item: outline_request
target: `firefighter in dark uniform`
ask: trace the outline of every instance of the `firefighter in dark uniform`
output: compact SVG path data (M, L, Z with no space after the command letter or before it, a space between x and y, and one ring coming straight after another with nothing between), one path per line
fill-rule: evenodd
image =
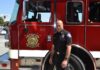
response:
M67 69L68 60L70 56L71 52L71 51L72 37L70 33L68 31L64 30L63 26L63 22L61 20L57 20L57 32L54 34L53 39L53 46L51 51L50 60L49 58L49 63L55 65L56 69L57 70L63 70Z

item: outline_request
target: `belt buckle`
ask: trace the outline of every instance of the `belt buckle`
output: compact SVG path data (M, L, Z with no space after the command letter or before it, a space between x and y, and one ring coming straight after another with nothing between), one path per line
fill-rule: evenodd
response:
M58 52L57 52L56 51L57 55L61 54Z

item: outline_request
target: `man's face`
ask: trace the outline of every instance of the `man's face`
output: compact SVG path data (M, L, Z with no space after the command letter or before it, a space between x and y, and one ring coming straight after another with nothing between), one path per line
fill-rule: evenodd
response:
M57 23L57 31L60 32L63 28L63 22L58 20Z

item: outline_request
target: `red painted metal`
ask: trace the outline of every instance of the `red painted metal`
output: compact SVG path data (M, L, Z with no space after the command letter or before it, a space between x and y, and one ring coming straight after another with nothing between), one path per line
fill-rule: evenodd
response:
M85 0L81 1L83 0L75 0L75 2L82 2L83 6L83 21L79 24L71 25L73 24L67 24L70 22L66 22L66 4L67 0L66 1L64 0L60 1L62 0L57 0L56 12L56 16L58 20L59 19L63 20L65 29L69 31L70 32L71 32L73 38L73 42L74 44L78 44L88 49L88 50L92 50L96 51L100 50L99 45L100 47L99 41L100 43L100 37L98 36L100 36L99 32L100 34L99 26L100 28L100 24L99 22L95 22L91 23L87 20L89 19L88 16L89 18L88 13L89 15L88 11L88 7L90 2L95 1L93 0L88 0L90 1ZM22 1L20 0L21 3L19 3L20 5L17 18L16 23L10 25L10 33L11 39L10 37L11 43L11 48L14 49L31 49L33 48L28 48L25 43L26 43L26 40L24 36L30 33L35 33L39 35L40 37L40 41L39 39L40 44L39 45L41 46L33 49L39 49L44 50L49 49L49 51L52 43L53 42L47 42L47 39L46 39L48 35L51 35L51 37L54 33L54 29L53 25L54 19L53 21L54 17L53 15L54 13L54 2L55 1L51 0L51 22L46 23L36 22L26 22L28 29L29 32L27 33L24 32L24 22L22 20L22 13L23 15L22 10L23 6L22 4L23 0ZM49 43L49 47L48 49L48 45Z
M13 59L9 60L11 61L11 70L19 70L19 60L17 59Z
M40 22L27 22L26 20L26 24L27 26L28 32L25 32L24 29L25 25L23 21L22 20L22 13L23 15L22 11L23 5L22 6L23 0L20 0L20 5L18 13L17 19L15 23L10 25L10 35L11 49L30 50L50 50L52 46L52 41L48 42L47 40L47 36L50 35L52 37L54 33L54 26L53 28L54 22L54 0L51 0L51 22L44 23ZM99 51L100 49L100 22L95 22L91 23L88 21L89 17L88 7L90 2L95 0L76 0L74 1L79 2L81 1L83 5L83 21L79 24L69 24L69 22L66 22L66 2L69 0L55 0L57 1L56 8L56 17L64 22L64 28L70 32L72 34L73 44L77 44L81 46L86 48L87 50L92 51ZM26 46L26 35L30 34L34 34L32 33L39 35L39 47L34 48L30 48ZM12 66L15 61L13 59L12 61ZM75 0L70 0L73 1Z
M1 64L3 68L4 67L7 67L7 64L6 63L4 64L5 63Z

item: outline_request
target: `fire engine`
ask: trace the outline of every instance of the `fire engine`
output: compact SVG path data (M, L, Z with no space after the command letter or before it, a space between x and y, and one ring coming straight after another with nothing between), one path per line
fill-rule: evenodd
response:
M72 50L68 65L69 70L96 70L96 66L94 58L100 58L100 55L98 55L100 50L100 7L100 0L16 0L15 6L14 8L14 12L12 13L11 22L10 27L9 25L10 34L9 39L10 37L10 42L11 46L9 54L10 54L11 68L11 70L19 70L22 68L26 67L31 68L35 65L39 65L41 66L40 69L43 70L49 70L51 67L48 61L49 60L50 52L52 45L52 37L56 30L56 20L59 19L63 21L64 23L64 28L69 31L72 35L73 39ZM55 65L53 69L54 70L56 70Z

